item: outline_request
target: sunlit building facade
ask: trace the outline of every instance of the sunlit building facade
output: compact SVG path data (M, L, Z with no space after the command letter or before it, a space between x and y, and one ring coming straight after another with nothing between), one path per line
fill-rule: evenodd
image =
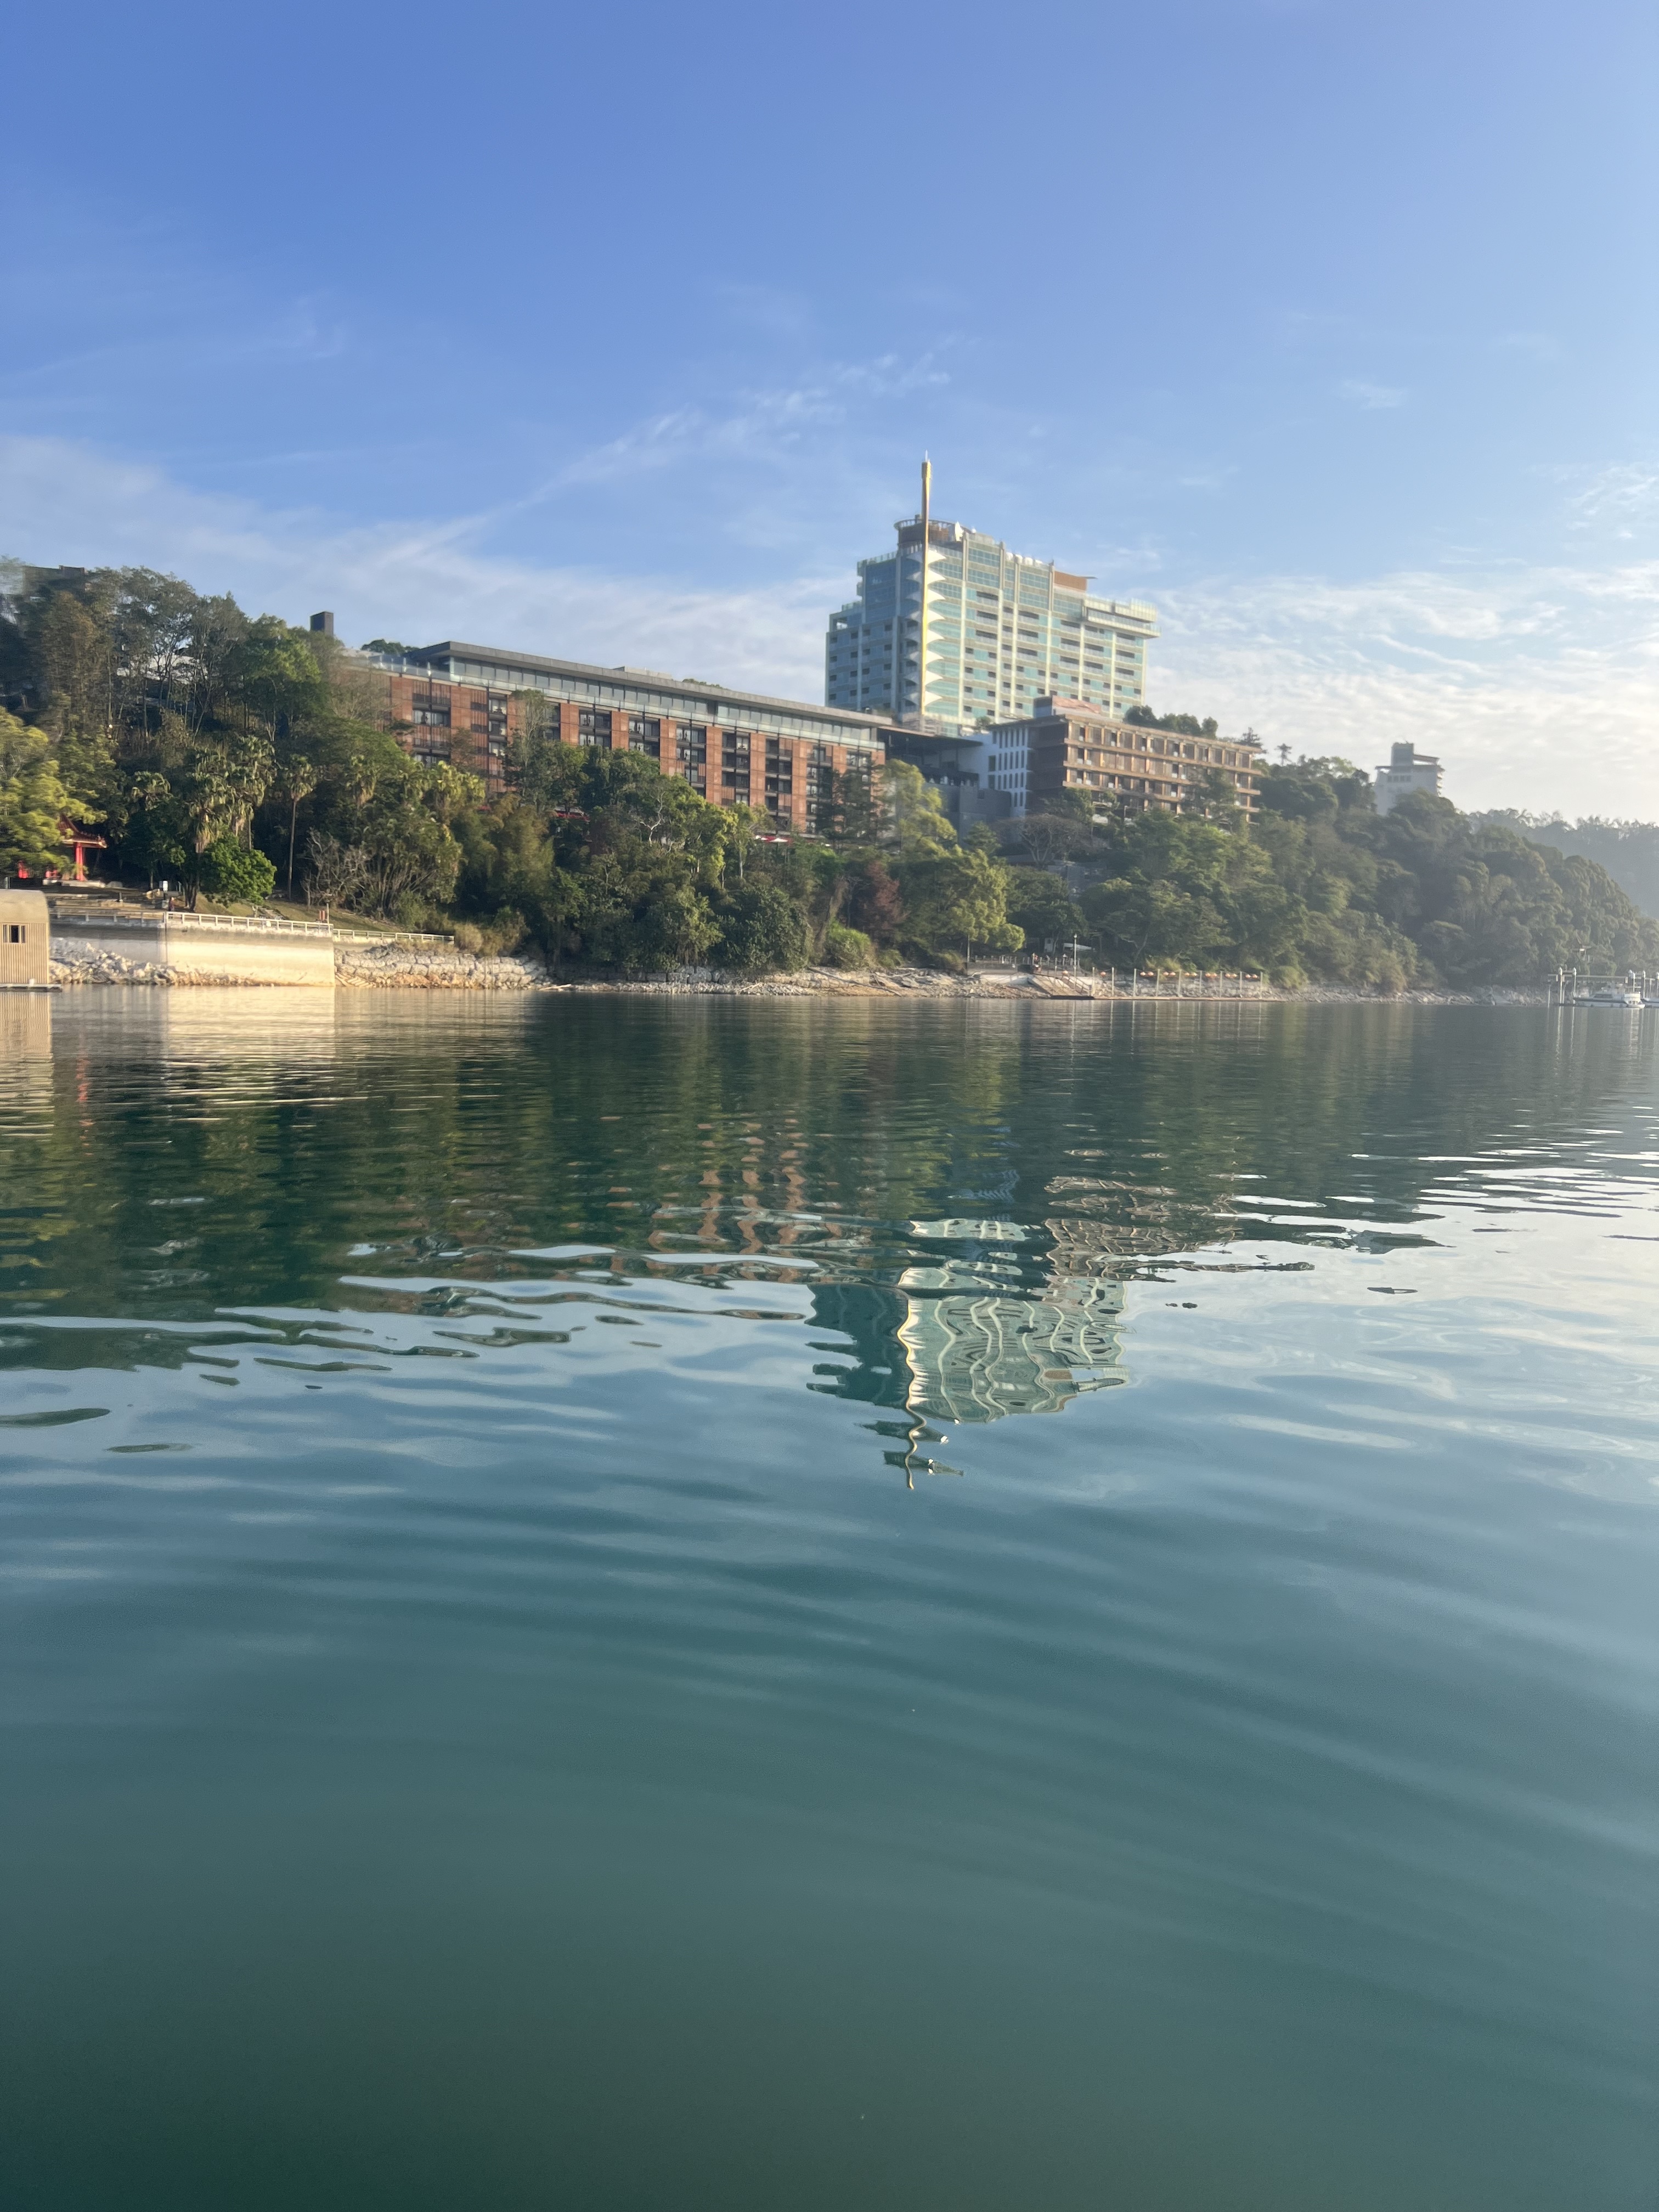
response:
M1103 711L1121 713L1146 701L1148 649L1158 634L1156 609L1140 602L1105 599L1088 592L1089 578L1011 551L999 541L953 522L932 521L927 527L927 629L922 631L922 524L920 520L898 525L895 551L860 562L857 596L830 617L826 641L825 701L833 707L953 729L1028 714L1039 696L1060 690ZM927 698L920 696L925 658Z

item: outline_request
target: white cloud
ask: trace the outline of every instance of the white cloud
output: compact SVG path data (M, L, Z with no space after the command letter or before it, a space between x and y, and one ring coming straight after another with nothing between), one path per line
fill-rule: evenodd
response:
M1659 652L1659 562L1611 568L1520 568L1475 574L1407 573L1342 586L1315 577L1224 580L1161 594L1164 637L1152 667L1154 704L1215 714L1230 730L1249 724L1269 745L1287 742L1296 752L1339 752L1372 768L1395 741L1410 739L1445 761L1448 794L1463 806L1558 806L1568 812L1659 817L1659 751L1654 744Z
M1344 585L1314 576L1225 577L1158 590L1164 637L1152 653L1151 689L1156 706L1188 708L1304 752L1339 751L1369 767L1407 738L1444 757L1449 795L1466 806L1510 805L1659 817L1659 561L1589 565L1408 572ZM612 665L645 665L810 698L820 696L823 620L851 588L844 574L782 573L744 590L712 591L672 578L542 567L491 552L488 515L348 527L328 515L195 493L158 471L56 440L0 440L0 550L38 561L148 564L295 620L331 606L347 638L383 634L428 641L448 635Z

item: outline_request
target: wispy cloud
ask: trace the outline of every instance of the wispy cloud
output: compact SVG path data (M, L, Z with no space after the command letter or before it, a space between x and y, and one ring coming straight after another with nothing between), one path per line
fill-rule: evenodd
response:
M687 407L654 416L566 464L547 489L608 482L707 459L780 456L811 430L834 425L845 419L845 405L830 389L805 387L749 395L724 415Z
M1610 522L1626 525L1659 508L1659 468L1650 462L1619 464L1599 470L1579 480L1578 489L1568 496L1569 518L1580 527Z
M184 575L202 588L230 588L246 605L300 622L320 606L336 610L343 636L398 635L414 641L455 635L614 665L647 665L811 696L820 688L825 612L845 596L845 579L795 574L747 589L714 592L670 577L610 574L591 568L542 566L487 551L488 516L402 520L373 527L343 526L325 514L195 493L152 467L116 461L63 440L0 440L0 551L33 561L92 565L142 563Z
M1340 387L1342 397L1364 410L1394 410L1403 406L1407 402L1408 395L1403 388L1359 380L1346 380Z
M740 392L721 410L687 406L647 418L620 435L568 461L545 489L548 495L568 486L604 483L705 460L792 459L815 434L843 427L854 407L873 399L888 399L949 383L949 375L931 354L908 362L890 354L866 362L827 364L809 380L791 386Z

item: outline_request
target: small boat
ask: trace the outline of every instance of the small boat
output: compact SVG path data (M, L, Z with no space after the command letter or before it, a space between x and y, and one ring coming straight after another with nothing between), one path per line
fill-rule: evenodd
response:
M1583 995L1577 1003L1594 1006L1613 1006L1639 1010L1644 1002L1640 991L1609 986Z

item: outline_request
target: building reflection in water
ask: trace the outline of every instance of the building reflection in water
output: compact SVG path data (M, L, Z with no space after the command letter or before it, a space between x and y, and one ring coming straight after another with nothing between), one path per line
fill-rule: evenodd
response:
M1156 1245L1167 1249L1184 1240L1139 1226L1128 1231L1065 1217L1031 1226L1001 1219L946 1218L907 1224L911 1256L884 1284L845 1279L814 1288L815 1320L848 1340L818 1348L851 1355L848 1364L817 1367L813 1388L890 1410L897 1419L875 1425L895 1443L886 1458L906 1473L955 1473L924 1451L950 1426L988 1423L1012 1415L1058 1413L1079 1396L1127 1382L1121 1342L1127 1272Z
M1011 1414L1057 1413L1078 1395L1120 1382L1123 1285L1115 1280L1079 1280L1051 1268L1039 1282L1029 1283L1018 1261L988 1255L911 1265L899 1277L907 1310L896 1333L908 1368L907 1407L925 1419L953 1423L992 1421ZM959 1244L1008 1245L1024 1242L1029 1233L1012 1223L946 1220L911 1224L915 1237Z
M7 990L0 993L0 1065L9 1068L25 1061L51 1061L52 1042L51 997L44 991Z

